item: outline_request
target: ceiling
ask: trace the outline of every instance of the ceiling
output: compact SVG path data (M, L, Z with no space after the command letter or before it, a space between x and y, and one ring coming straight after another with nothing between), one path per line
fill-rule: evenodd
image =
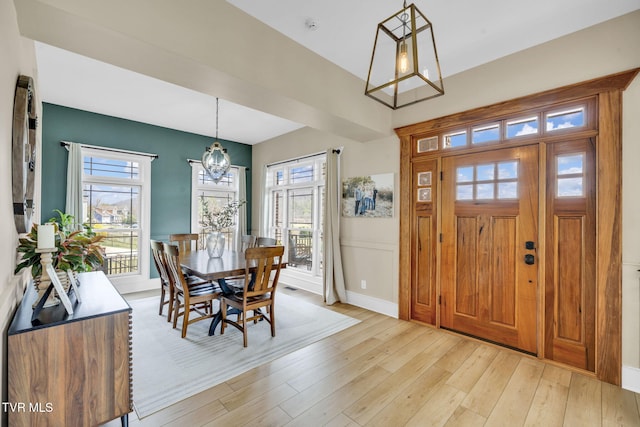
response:
M443 78L630 12L640 9L640 0L539 0L534 3L523 0L457 0L415 0L416 6L433 24ZM203 135L215 136L216 109L214 97L40 43L36 43L40 92L43 102L61 105ZM401 1L378 0L356 1L335 0L311 1L289 0L226 0L230 3L363 80L364 87L377 24L402 8ZM219 138L254 145L303 126L269 114L244 107L221 99L219 109Z

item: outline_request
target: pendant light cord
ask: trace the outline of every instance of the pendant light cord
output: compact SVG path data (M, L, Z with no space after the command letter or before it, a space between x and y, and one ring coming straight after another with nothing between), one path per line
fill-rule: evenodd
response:
M219 98L216 97L216 136L216 140L218 140L218 129L219 111Z

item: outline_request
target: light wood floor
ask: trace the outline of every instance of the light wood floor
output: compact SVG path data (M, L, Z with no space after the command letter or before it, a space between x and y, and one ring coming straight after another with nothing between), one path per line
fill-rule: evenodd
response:
M357 325L246 373L140 420L132 413L129 417L131 426L305 426L510 426L640 426L640 395L630 392L579 373L543 362L523 354L422 325L398 320L349 305L337 304L329 308L361 320ZM301 291L283 291L320 305L320 297ZM108 426L118 426L120 421L112 421ZM240 333L230 328L229 333Z

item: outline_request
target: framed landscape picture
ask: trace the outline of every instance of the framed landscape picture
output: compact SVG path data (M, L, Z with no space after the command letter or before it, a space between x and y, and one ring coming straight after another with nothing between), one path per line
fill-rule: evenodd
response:
M394 173L382 174L353 177L343 180L342 197L342 216L349 217L388 218L393 217L394 181Z

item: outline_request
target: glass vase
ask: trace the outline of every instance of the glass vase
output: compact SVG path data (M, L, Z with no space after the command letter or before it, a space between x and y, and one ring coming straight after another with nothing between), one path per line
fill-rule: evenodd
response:
M206 244L207 251L210 258L219 258L223 255L225 247L225 235L221 232L212 232L207 235Z

